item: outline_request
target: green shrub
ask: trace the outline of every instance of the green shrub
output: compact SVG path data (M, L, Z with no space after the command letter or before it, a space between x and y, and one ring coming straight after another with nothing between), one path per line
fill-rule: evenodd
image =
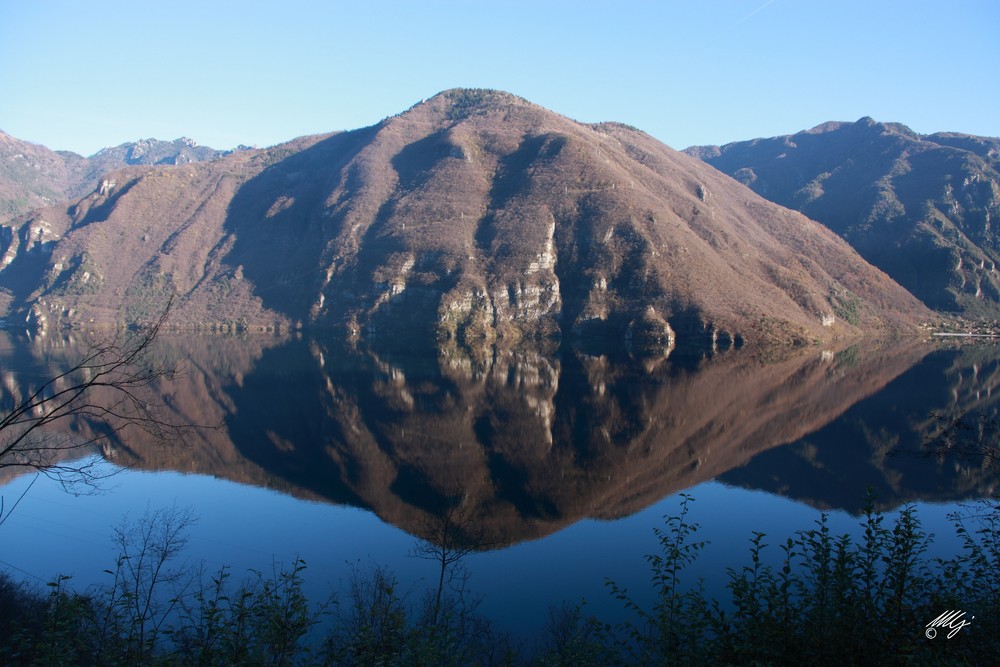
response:
M952 517L962 550L951 558L926 558L933 537L924 532L914 507L904 507L891 522L869 499L860 520L860 536L832 533L827 513L821 513L813 528L798 531L779 545L780 558L770 565L766 534L752 532L747 563L727 569L727 599L711 599L701 581L689 582L685 574L709 545L696 537L700 526L690 519L694 499L682 494L679 509L658 529L659 552L647 556L653 599L648 606L613 581L606 582L611 593L632 615L617 627L585 614L583 604L552 609L541 647L531 661L539 666L735 664L991 664L1000 646L1000 504L986 501L967 506ZM383 566L352 570L346 597L312 605L304 594L302 559L235 584L227 567L208 577L178 564L192 516L182 510L162 510L123 525L115 532L120 554L110 582L83 595L70 590L67 577L57 576L42 593L0 575L0 662L11 665L520 665L529 659L477 611L478 598L470 593L461 559L471 551L464 542L421 543L416 553L441 565L440 581L415 602L409 601L396 577ZM964 612L959 626L933 628L929 625L948 611Z

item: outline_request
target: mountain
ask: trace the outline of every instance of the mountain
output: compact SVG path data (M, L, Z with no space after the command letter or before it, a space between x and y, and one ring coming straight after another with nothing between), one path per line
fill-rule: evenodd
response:
M75 184L79 182L86 167L86 159L71 152L56 152L42 146L22 141L0 131L0 222L11 219L30 210L69 200ZM78 191L77 196L84 194Z
M200 145L188 138L183 137L172 141L164 141L153 139L145 139L102 149L88 159L93 174L99 175L126 165L180 165L204 161L210 161L231 153L233 151L223 151Z
M686 152L702 159L774 202L799 211L827 226L849 242L867 260L887 273L932 308L977 317L1000 318L1000 237L992 227L1000 216L1000 139L951 133L919 135L905 126L864 118L854 123L828 123L793 135L733 143L722 146L689 147Z
M132 166L106 175L97 190L69 206L48 207L19 220L21 235L7 233L0 275L8 316L35 326L140 321L155 315L176 292L174 322L188 327L264 329L319 325L411 346L444 340L468 348L527 339L581 338L655 349L733 347L745 342L799 344L875 331L911 329L931 315L920 303L823 226L761 198L697 159L677 152L636 129L614 123L583 125L504 92L452 89L375 125L355 131L299 139L279 146L181 166Z
M81 197L97 187L102 174L129 165L150 164L165 164L174 165L216 159L232 151L221 151L198 145L190 139L182 138L171 142L147 139L106 148L87 158L68 151L53 151L43 146L19 140L0 131L0 222L12 219L28 211Z

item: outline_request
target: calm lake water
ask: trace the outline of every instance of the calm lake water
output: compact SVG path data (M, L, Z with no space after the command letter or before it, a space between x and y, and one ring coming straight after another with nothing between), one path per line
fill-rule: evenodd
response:
M117 556L109 535L126 514L136 518L148 508L191 507L197 516L186 558L211 570L228 564L236 574L304 558L308 588L317 598L343 588L352 564L383 564L392 569L414 602L435 580L435 563L412 556L417 538L432 534L446 512L460 516L463 536L488 546L467 558L471 588L483 597L482 610L503 628L529 638L546 622L549 606L586 599L588 610L614 621L625 614L605 589L607 577L641 594L649 579L644 555L657 551L653 529L678 508L680 492L695 497L690 517L710 544L687 576L723 593L727 567L745 564L752 531L764 531L773 547L798 530L812 528L820 509L829 510L834 531L858 533L858 514L870 487L878 507L891 513L907 503L916 504L925 529L937 536L932 554L949 554L957 545L948 516L964 502L994 495L998 474L982 456L939 454L940 431L956 417L970 424L997 418L1000 350L990 345L950 346L912 341L822 349L765 359L744 348L701 360L609 358L570 350L558 355L515 353L470 359L454 352L430 357L347 348L332 340L303 335L295 338L165 336L158 342L157 359L185 365L183 376L157 386L171 420L218 426L189 433L182 444L168 446L131 433L96 455L107 469L124 466L97 494L71 495L50 480L0 469L0 492L7 507L32 486L0 531L0 565L19 579L47 581L58 573L69 574L78 588L104 581ZM0 332L0 378L7 403L70 363L81 350L78 340L33 338Z

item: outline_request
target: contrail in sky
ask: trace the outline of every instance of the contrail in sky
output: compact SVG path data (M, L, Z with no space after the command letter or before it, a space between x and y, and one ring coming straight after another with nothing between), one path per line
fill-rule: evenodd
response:
M763 4L753 11L732 25L733 28L746 21L767 7L776 0L767 0Z

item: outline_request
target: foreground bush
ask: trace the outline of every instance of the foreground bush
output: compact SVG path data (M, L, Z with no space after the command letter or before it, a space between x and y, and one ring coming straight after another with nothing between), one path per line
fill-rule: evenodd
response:
M461 559L468 548L423 548L441 561L439 584L418 600L407 600L392 572L376 566L352 571L344 598L310 603L303 593L302 560L236 581L226 567L211 575L178 565L191 516L174 510L151 513L115 532L120 552L110 583L83 594L72 591L65 577L54 578L47 591L31 589L0 574L0 663L16 665L505 665L840 664L991 664L1000 649L1000 505L983 502L954 517L962 552L947 559L925 557L930 542L913 507L905 507L891 523L869 503L861 519L861 537L833 534L823 513L814 526L777 545L778 565L767 565L770 546L762 533L752 533L747 564L726 570L728 599L713 599L684 575L708 544L696 538L700 526L689 518L693 499L683 495L678 510L657 530L660 552L647 556L654 602L646 606L612 581L608 589L631 613L630 620L616 627L586 615L581 604L553 609L541 645L530 653L515 646L478 612Z
M106 571L112 582L81 594L69 588L66 576L50 581L47 592L16 583L0 573L0 665L221 665L514 665L514 653L506 637L494 631L490 622L475 611L479 601L466 590L467 574L450 551L440 551L443 563L439 586L415 604L408 604L399 593L400 587L393 574L380 567L352 571L346 597L310 604L303 589L304 560L295 559L290 566L275 566L270 573L252 572L243 581L235 581L227 567L215 573L192 571L180 558L187 543L186 530L194 519L188 512L172 509L148 513L136 522L124 522L114 533L120 553L115 568Z
M729 600L708 599L700 583L692 586L681 576L707 544L695 538L700 525L689 520L692 498L683 495L679 513L665 518L665 528L657 530L661 552L648 556L655 602L646 608L614 582L607 582L612 594L633 612L633 620L615 628L578 614L563 615L560 636L547 651L547 664L624 664L657 665L717 664L993 664L1000 648L1000 505L984 502L953 518L962 544L962 553L947 559L924 557L932 538L923 531L914 507L904 507L890 527L870 499L861 518L863 532L859 540L832 533L824 512L814 528L800 531L779 546L780 567L765 565L766 535L754 532L750 540L749 563L726 571Z

